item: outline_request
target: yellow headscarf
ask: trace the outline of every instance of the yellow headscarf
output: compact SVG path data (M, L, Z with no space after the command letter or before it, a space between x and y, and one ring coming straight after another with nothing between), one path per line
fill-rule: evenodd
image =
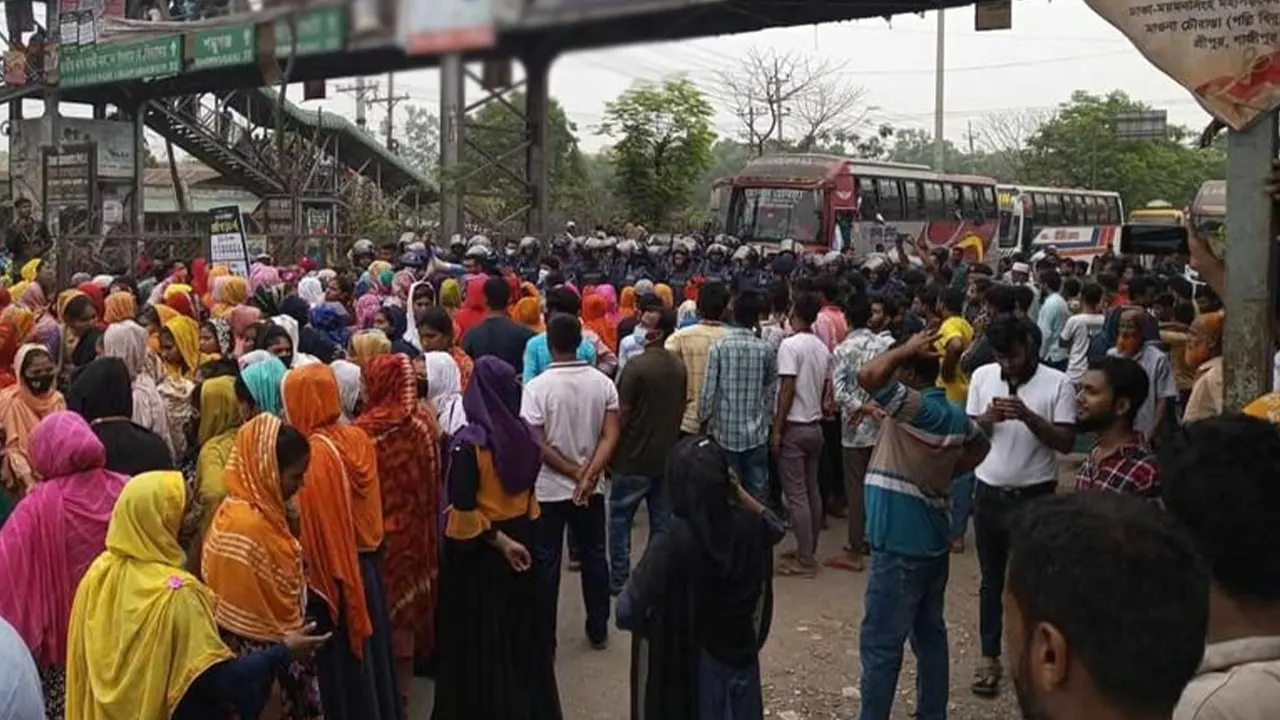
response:
M41 263L41 259L33 259L24 264L20 271L21 280L29 282L34 281L38 273Z
M200 420L198 430L199 451L196 469L196 486L199 500L204 510L205 525L212 520L213 512L227 493L223 477L225 468L234 445L235 435L241 423L240 411L235 391L234 377L224 376L207 380L200 387Z
M199 351L199 325L195 320L179 313L164 323L164 328L168 329L174 338L175 344L186 366L185 371L166 362L166 371L175 376L182 376L189 379L193 378L198 367L210 358Z
M391 342L384 333L379 330L370 330L357 333L350 339L351 361L362 367L375 357L391 353Z
M170 717L195 679L214 664L235 657L220 637L214 619L214 594L194 576L184 570L185 555L177 539L188 499L182 474L176 471L157 471L137 475L125 487L115 504L106 538L106 549L92 564L78 586L70 616L66 676L66 717L81 720L113 720L120 718L158 720Z
M451 311L460 307L462 303L462 296L461 287L458 281L454 278L448 278L441 284L440 299L440 304Z

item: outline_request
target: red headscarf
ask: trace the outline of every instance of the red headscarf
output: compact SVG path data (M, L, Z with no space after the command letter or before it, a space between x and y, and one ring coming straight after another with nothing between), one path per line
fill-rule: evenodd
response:
M98 319L101 322L105 316L105 300L104 289L98 284L91 282L85 282L77 285L77 289L89 297L96 311Z
M195 307L190 295L183 293L178 293L167 298L163 301L167 306L181 314L193 319L197 318Z
M209 288L207 264L203 257L194 259L191 265L191 279L190 284L197 297L202 297L209 292Z
M487 306L484 294L484 285L488 278L482 274L469 279L466 285L463 306L454 314L454 321L459 330L457 340L461 340L462 335L481 321L486 313Z

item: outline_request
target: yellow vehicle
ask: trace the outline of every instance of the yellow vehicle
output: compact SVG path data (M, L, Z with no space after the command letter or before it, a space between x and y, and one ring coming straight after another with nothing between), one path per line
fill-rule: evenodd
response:
M1206 239L1212 252L1219 258L1225 257L1226 180L1210 180L1202 184L1192 203L1190 211L1190 219L1193 227L1200 236Z
M1128 224L1134 224L1176 226L1182 225L1185 220L1185 214L1183 210L1174 207L1171 203L1161 200L1153 200L1143 207L1131 211L1128 218Z

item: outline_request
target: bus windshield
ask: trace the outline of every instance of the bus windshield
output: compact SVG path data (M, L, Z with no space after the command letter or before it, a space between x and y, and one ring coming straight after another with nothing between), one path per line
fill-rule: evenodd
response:
M815 190L792 188L736 188L733 193L727 233L743 240L778 242L789 238L805 244L814 242L820 229L819 204L819 193Z
M999 247L1004 248L1013 248L1019 246L1019 226L1020 224L1011 209L1002 208L999 212Z

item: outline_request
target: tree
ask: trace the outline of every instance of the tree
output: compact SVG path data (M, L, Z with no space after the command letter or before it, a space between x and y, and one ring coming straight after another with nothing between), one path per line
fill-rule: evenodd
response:
M712 126L713 108L701 90L688 79L665 80L664 84L640 83L606 105L600 132L617 141L612 150L614 188L632 220L641 222L652 228L659 227L689 206L699 177L710 167L716 135Z
M809 152L857 133L866 122L870 108L865 102L867 91L861 86L848 84L841 79L845 65L795 52L778 53L771 49L762 51L752 48L736 67L717 72L717 84L722 90L717 99L727 105L739 121L744 141L758 157L770 151L789 150Z
M1184 126L1170 124L1165 139L1129 140L1118 137L1115 132L1116 119L1119 115L1149 110L1148 106L1117 90L1103 97L1077 90L1027 141L1026 158L1027 182L1061 187L1088 187L1118 191L1127 207L1140 207L1153 200L1165 200L1177 205L1190 202L1203 180L1223 178L1225 171L1225 153L1218 147L1201 149L1192 145L1199 134Z
M979 124L979 128L974 138L977 144L989 158L989 164L999 177L1015 181L1027 175L1029 155L1027 145L1029 139L1035 135L1050 117L1041 111L1020 111L996 112L985 117Z
M440 153L439 142L439 118L425 108L415 105L406 105L405 135L399 144L399 154L403 157L417 170L431 177L437 174Z
M527 138L527 127L524 115L527 97L521 92L514 92L503 101L490 101L468 117L462 159L468 176L466 183L470 191L468 205L481 212L497 225L511 229L524 228L523 212L528 203L524 186L528 176L523 148ZM549 204L553 223L571 219L585 201L586 182L583 157L578 142L576 125L570 122L561 104L553 98L549 103L550 147L548 152Z

